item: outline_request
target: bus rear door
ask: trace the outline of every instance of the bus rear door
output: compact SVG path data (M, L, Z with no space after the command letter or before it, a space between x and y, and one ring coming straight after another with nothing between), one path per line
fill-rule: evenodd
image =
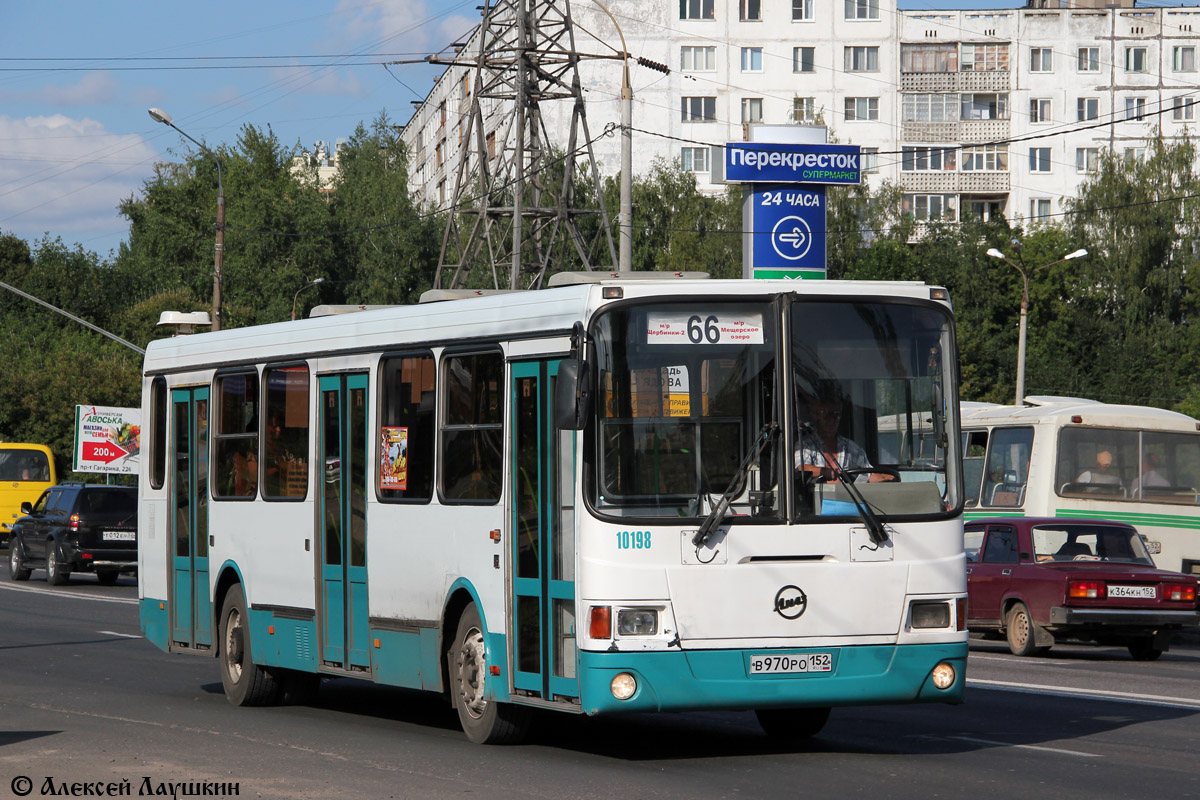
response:
M174 646L189 649L209 649L212 645L212 612L209 587L208 518L208 421L209 387L172 389L172 407L171 450L175 458L174 485L170 501L172 564L171 596L172 642Z

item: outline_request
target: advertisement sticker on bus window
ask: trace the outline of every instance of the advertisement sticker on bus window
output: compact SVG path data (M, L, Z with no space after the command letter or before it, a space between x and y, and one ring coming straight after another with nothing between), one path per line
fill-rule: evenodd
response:
M646 326L646 340L648 344L691 345L755 345L764 343L763 319L761 313L746 313L712 310L696 310L688 312L657 312L648 314Z
M380 489L407 490L407 469L408 427L382 427L381 452Z

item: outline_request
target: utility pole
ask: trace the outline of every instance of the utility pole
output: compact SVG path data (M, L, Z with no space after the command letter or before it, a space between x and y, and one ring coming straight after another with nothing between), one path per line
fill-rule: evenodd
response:
M584 108L570 0L482 0L483 20L473 36L473 56L433 57L430 62L468 68L471 79L458 86L465 119L460 123L462 140L452 193L448 195L448 221L443 237L434 288L456 288L485 281L487 271L495 288L538 288L547 274L567 267L612 270L618 262ZM563 161L559 164L549 150L553 141L546 129L540 104L557 100L573 102ZM577 168L582 166L600 208L577 208ZM580 222L587 217L596 221L590 240Z

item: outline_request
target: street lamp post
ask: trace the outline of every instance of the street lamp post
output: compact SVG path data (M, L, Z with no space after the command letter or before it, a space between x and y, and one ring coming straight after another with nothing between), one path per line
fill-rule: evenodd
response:
M291 320L295 321L296 317L297 302L299 295L308 288L321 283L325 280L322 276L309 282L303 286L295 293L291 315Z
M1022 295L1020 306L1017 373L1016 380L1015 405L1019 406L1023 403L1024 391L1025 360L1027 333L1027 318L1029 302L1029 271L1022 265L1011 260L1002 252L995 248L991 248L986 251L987 256L1003 260L1017 270L1021 276L1023 282ZM1032 271L1039 271L1063 262L1088 255L1087 250L1081 248L1059 259L1037 267Z
M170 127L195 144L216 162L218 174L218 188L214 266L212 309L212 331L219 331L221 326L221 292L223 264L225 203L222 174L222 165L219 157L203 144L175 125L171 116L160 108L149 108L148 112L152 119Z

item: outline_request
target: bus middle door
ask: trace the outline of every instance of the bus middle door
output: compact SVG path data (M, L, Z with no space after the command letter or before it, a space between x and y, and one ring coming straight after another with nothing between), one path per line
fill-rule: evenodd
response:
M368 376L364 374L320 376L320 450L321 478L319 551L318 556L318 609L321 616L320 625L321 661L324 665L344 670L365 671L370 667L368 648L368 596L366 560L366 519L368 438L367 433Z
M210 649L212 645L212 611L209 586L208 517L208 421L209 387L172 389L173 417L171 451L175 458L174 485L170 500L170 517L172 564L171 598L172 642L174 646L190 649Z
M512 539L513 579L512 583L514 684L523 694L548 700L568 700L579 697L576 660L574 581L574 462L575 432L555 429L552 411L553 383L559 367L559 360L517 362L512 365L513 478Z

